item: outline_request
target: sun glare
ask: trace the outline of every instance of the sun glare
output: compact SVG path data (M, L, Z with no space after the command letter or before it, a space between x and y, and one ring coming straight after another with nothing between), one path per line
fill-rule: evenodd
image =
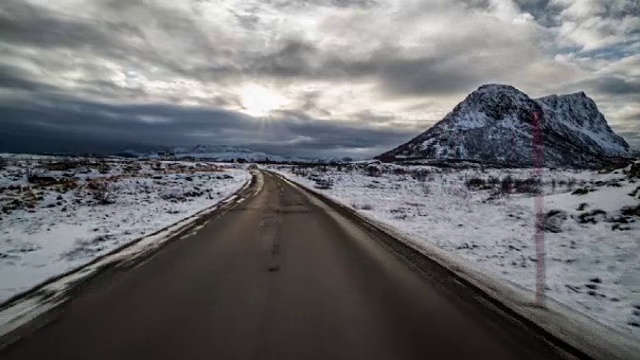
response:
M242 107L242 111L251 116L266 116L272 111L280 109L285 103L286 99L266 87L257 85L249 85L244 87L240 91L240 100Z

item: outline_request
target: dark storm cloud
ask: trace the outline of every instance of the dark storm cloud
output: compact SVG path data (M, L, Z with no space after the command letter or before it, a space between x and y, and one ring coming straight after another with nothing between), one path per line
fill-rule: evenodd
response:
M280 127L280 131L290 134L290 139L300 139L298 145L308 150L337 149L347 148L368 150L381 146L390 146L409 139L414 132L390 128L375 128L366 126L361 123L351 123L328 121L318 121L301 112L290 112L282 115L283 117L274 121L273 127ZM277 147L279 142L275 142L269 146Z
M606 94L619 95L634 94L640 96L640 81L635 81L614 77L604 77L606 78L601 78L594 81L595 86L597 90L601 92Z
M15 137L41 141L49 147L59 148L68 139L78 142L98 141L104 149L104 144L128 145L137 144L156 145L169 144L221 143L247 146L257 149L283 154L299 153L318 156L317 150L327 151L340 150L346 153L359 149L370 155L381 146L391 146L412 137L412 132L395 129L376 129L358 124L347 124L336 121L318 121L301 113L281 114L280 118L261 120L233 112L206 108L163 105L115 105L85 101L61 96L53 95L37 103L18 101L0 106L0 117L3 123L0 133L8 138ZM0 146L0 151L11 151L12 141ZM113 146L108 148L113 151Z
M0 64L0 88L15 90L26 90L38 92L41 91L48 91L55 90L55 87L45 84L35 80L35 77L22 69L16 66Z
M453 93L469 89L469 84L477 83L483 75L465 69L450 67L448 65L452 59L440 58L435 59L397 60L384 64L380 67L380 75L383 82L385 91L403 95L423 95L434 94Z
M0 89L19 90L25 91L35 97L40 98L46 97L48 94L63 93L66 90L51 84L47 84L40 81L36 75L28 72L23 69L16 66L0 64ZM76 85L82 89L88 94L94 94L98 95L111 94L120 96L124 95L130 98L143 98L146 94L145 89L127 88L123 88L109 81L99 80L81 80L77 81Z
M640 79L629 79L611 76L605 76L603 77L597 78L579 82L573 86L574 88L589 89L593 89L601 94L616 96L617 95L635 95L640 97Z
M283 43L279 49L255 60L253 66L256 73L266 74L284 77L313 77L316 71L310 62L319 56L321 52L314 46L301 40L290 40Z
M28 101L14 101L10 104L4 104L1 110L4 128L13 130L29 127L39 132L68 133L83 134L89 136L107 137L131 140L142 139L146 141L156 140L163 142L173 137L185 139L188 133L204 133L213 129L217 136L223 137L228 133L240 130L251 130L256 124L246 116L226 111L194 107L185 107L147 104L135 105L116 105L86 101L58 95L41 96L41 100L35 103Z
M29 4L19 0L4 0L0 14L0 29L1 39L6 42L10 42L19 45L29 44L44 48L61 46L66 47L93 47L98 48L114 46L116 43L112 37L97 28L95 23L70 18L40 7Z
M366 59L354 59L342 57L338 54L324 53L310 43L298 40L291 40L284 43L280 49L263 57L256 59L254 64L243 71L261 75L312 80L338 80L343 81L363 79L375 79L379 82L381 91L391 95L414 95L447 94L469 90L470 86L479 82L484 78L489 78L494 74L496 69L485 69L482 73L471 67L466 68L459 66L459 62L474 63L473 49L481 47L483 43L461 43L457 46L449 46L450 53L435 56L407 59L393 55L400 50L393 46L381 47Z

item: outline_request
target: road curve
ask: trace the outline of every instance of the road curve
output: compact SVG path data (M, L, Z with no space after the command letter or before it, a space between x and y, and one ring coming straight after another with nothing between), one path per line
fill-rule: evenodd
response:
M113 271L90 282L57 312L56 318L47 325L7 348L0 356L3 360L22 359L367 359L560 359L554 348L486 303L479 301L452 280L421 270L394 254L393 250L352 221L338 214L305 192L269 173L264 173L264 185L261 191L222 216L212 220L194 236L172 242L143 265L124 271Z

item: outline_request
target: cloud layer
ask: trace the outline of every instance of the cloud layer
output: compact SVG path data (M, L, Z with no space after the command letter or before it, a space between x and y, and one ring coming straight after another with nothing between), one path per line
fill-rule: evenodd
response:
M4 0L0 7L0 135L18 147L33 142L49 147L105 148L204 143L245 145L266 151L302 156L333 155L369 156L398 144L442 118L466 94L486 82L509 83L534 96L582 90L594 98L612 126L634 146L640 149L640 4L632 0L455 0L322 0L218 1L68 0L47 1ZM252 89L260 89L261 99L256 99Z

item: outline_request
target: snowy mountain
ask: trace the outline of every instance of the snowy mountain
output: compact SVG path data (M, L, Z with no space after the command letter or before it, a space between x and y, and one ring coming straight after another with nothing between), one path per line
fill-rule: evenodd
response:
M375 158L386 161L420 159L460 159L520 166L532 166L533 114L538 112L540 120L540 127L544 144L545 166L587 168L600 167L617 159L631 156L629 146L624 139L614 133L592 99L582 92L565 95L552 95L534 100L512 86L491 84L482 86L460 103L442 120L426 131L410 141Z
M248 162L271 161L279 162L284 161L290 161L292 160L281 156L251 150L246 148L224 145L196 145L194 146L185 146L175 147L156 152L144 154L137 154L143 158L162 158L185 159L192 159L214 161L232 161L239 160Z
M198 145L191 147L175 147L170 151L178 158L187 158L204 159L216 161L230 161L242 159L248 162L265 161L287 161L288 159L283 157L262 152L258 152L245 148L222 145Z
M253 150L245 148L227 145L196 145L194 146L181 146L173 147L146 153L128 149L115 154L116 156L125 157L147 159L189 159L225 162L235 161L254 162L271 162L327 164L336 163L344 163L354 161L349 157L332 157L310 158L283 156Z

